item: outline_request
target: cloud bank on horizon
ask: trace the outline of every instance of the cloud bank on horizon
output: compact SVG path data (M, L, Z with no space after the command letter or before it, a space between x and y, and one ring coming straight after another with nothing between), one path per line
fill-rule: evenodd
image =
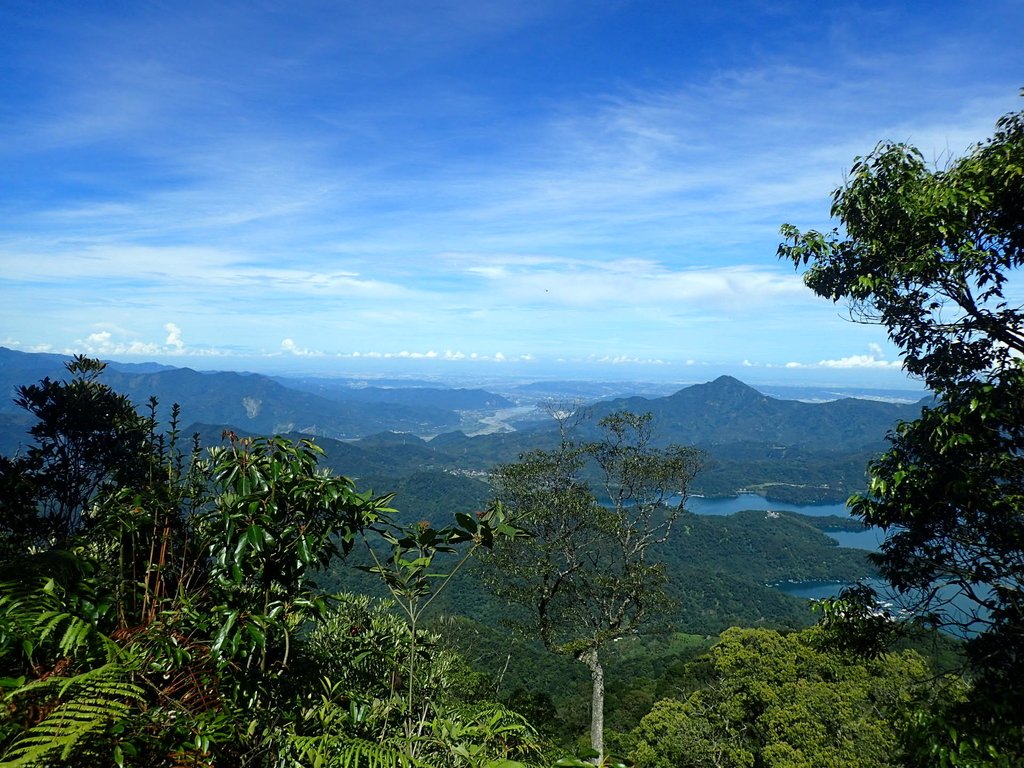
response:
M544 2L330 3L298 2L102 6L11 3L1 7L0 86L1 344L19 349L214 364L343 373L467 370L471 365L548 374L626 370L664 378L693 376L693 370L762 369L780 377L859 375L864 383L899 380L899 358L879 328L849 323L840 308L814 297L775 255L779 224L828 228L829 195L853 160L884 139L912 142L940 164L988 136L999 115L1022 108L1024 6L1013 0L892 4L886 2L689 4Z

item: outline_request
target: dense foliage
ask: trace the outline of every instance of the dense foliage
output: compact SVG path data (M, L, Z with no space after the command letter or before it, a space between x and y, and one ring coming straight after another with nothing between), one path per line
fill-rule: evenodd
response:
M416 602L434 592L433 556L461 546L464 555L514 532L494 509L445 528L400 526L390 521L389 498L359 493L349 479L317 469L322 451L309 441L235 437L207 452L181 453L176 420L166 435L158 433L154 420L136 417L127 400L98 380L103 364L79 358L69 368L71 381L45 381L20 393L37 418L37 449L5 463L4 507L11 511L3 536L0 606L0 752L4 765L337 765L360 761L378 765L471 765L537 754L534 733L527 723L498 704L481 701L468 686L456 696L461 661L441 652L416 621ZM379 573L407 613L407 622L352 597L335 604L318 591L310 575L369 537L381 537L391 550ZM73 494L61 489L61 479L74 481ZM128 461L112 449L130 451Z
M640 768L792 768L803 766L846 768L881 768L903 764L900 733L910 703L927 692L921 681L928 671L923 659L912 651L889 655L865 664L816 648L814 631L784 635L771 630L728 630L703 661L706 684L684 697L660 700L634 731L636 761Z

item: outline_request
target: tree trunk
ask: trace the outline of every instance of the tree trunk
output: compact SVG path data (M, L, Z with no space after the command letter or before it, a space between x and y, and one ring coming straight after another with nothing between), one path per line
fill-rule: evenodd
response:
M600 765L604 758L603 738L604 716L604 672L599 660L597 648L581 653L579 658L590 670L592 682L591 725L591 748L598 753L594 759L595 765Z

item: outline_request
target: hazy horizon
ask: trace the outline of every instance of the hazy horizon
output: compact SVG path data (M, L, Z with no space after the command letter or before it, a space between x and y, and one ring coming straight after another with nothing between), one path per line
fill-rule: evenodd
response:
M244 359L176 358L161 361L128 356L100 356L101 360L130 365L153 364L187 368L202 372L220 372L252 373L281 378L318 378L365 382L371 386L386 382L395 385L412 382L454 387L464 386L501 388L533 383L557 382L615 386L622 385L624 390L668 393L684 387L708 382L726 374L756 388L835 390L842 393L874 391L905 394L909 402L925 395L924 385L901 375L892 377L892 381L880 380L876 377L858 377L858 371L840 370L829 376L827 372L808 378L807 372L743 366L630 367L621 365L615 368L574 366L547 369L534 365L523 366L513 361L506 364L493 363L488 370L472 363L462 367L444 361L374 360L361 367L352 366L350 362L318 358L315 365L285 357Z

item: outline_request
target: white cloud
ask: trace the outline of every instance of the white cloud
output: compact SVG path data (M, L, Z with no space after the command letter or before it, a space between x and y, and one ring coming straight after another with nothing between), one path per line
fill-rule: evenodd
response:
M165 344L170 347L183 352L185 346L182 339L182 331L175 323L165 323L164 328L168 333Z
M785 363L783 367L790 369L807 369L814 368L837 369L887 369L898 370L902 368L902 361L888 361L880 358L881 347L875 343L868 346L873 350L872 354L854 355L836 359L826 359L813 363L804 363L793 361Z
M629 364L644 365L653 365L658 366L666 364L666 361L658 358L644 358L625 355L618 355L616 356L605 356L597 358L592 358L592 362L603 363L609 363L615 365Z
M17 340L9 337L0 340L0 346L23 351L44 353L53 351L53 345L49 344L43 344L25 345Z
M226 289L233 296L255 289L263 294L360 297L382 300L407 298L414 293L399 284L361 276L358 272L333 269L325 270L314 268L312 264L283 269L270 259L265 264L251 256L224 249L188 245L157 247L128 244L94 243L84 246L55 248L44 255L32 252L17 244L9 244L0 251L8 279L60 284L78 280L108 280L113 283L130 281L132 294L147 293L160 288L183 290L203 296L219 296L223 302ZM42 272L36 267L41 263L47 266Z
M154 356L152 355L166 354L167 350L158 344L139 341L115 341L109 332L104 331L91 334L84 340L79 341L75 347L64 350L65 354L77 354L82 353L95 356L126 355L134 356L143 355Z
M504 264L468 267L465 272L486 281L484 288L495 293L495 299L509 304L562 306L573 308L614 308L664 304L679 307L719 307L735 311L754 310L767 304L812 298L800 278L790 270L774 266L737 265L718 267L681 267L650 259L585 260L581 259L549 259L542 262L511 262Z
M510 359L499 351L492 356L482 355L475 352L467 353L461 351L448 349L443 353L439 353L435 350L430 349L426 351L401 350L397 352L383 351L354 351L347 353L339 353L336 357L345 358L362 358L408 360L431 360L456 361L467 360L485 362L502 362ZM523 354L514 358L521 361L531 361L535 357L530 354Z
M899 361L888 361L882 360L873 355L853 355L844 358L829 360L822 360L817 363L817 367L828 368L861 368L900 369L903 363Z
M103 323L103 328L87 335L85 339L78 339L61 351L65 354L82 354L107 357L112 356L183 357L187 356L204 357L229 357L234 355L231 351L212 347L187 347L183 341L181 329L174 323L165 323L163 328L167 335L163 343L142 340L137 338L138 334L111 323Z
M307 349L299 347L292 338L286 338L281 341L280 346L283 351L289 354L299 357L321 357L325 353L315 350Z

